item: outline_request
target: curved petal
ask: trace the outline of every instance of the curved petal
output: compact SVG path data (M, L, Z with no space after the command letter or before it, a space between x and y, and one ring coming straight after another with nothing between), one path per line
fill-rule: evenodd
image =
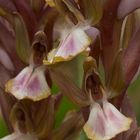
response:
M101 106L97 103L95 103L91 108L91 110L88 121L86 123L84 126L84 130L86 134L88 137L89 138L93 140L104 140L105 133L105 129L106 123L105 117L102 110Z
M85 51L86 52L88 51L88 47L91 43L92 40L90 38L82 29L78 28L77 28L75 29L74 29L70 32L65 34L65 33L63 34L62 32L62 41L61 41L59 46L58 48L51 51L48 56L48 60L44 60L44 64L53 64L58 62L67 61L71 60L72 59L80 53Z
M130 127L131 121L132 120L126 117L122 114L111 104L106 101L103 101L103 107L97 103L94 103L92 107L91 106L91 110L88 121L87 122L84 127L84 131L85 131L88 137L89 138L93 140L108 140L114 137L118 134L129 129Z
M16 132L12 134L5 137L1 139L0 140L37 140L37 138L35 138L35 136L29 134L25 134L18 132L17 134Z
M8 81L6 85L6 92L10 93L16 97L17 99L21 99L28 98L32 100L37 101L48 97L51 93L50 94L50 89L46 81L45 76L45 71L44 67L39 67L35 68L32 66L30 66L25 68L13 79Z
M120 133L129 129L130 127L130 125L132 121L131 119L126 117L115 108L115 106L114 106L110 103L105 101L103 104L103 109L107 120L107 124L108 126L106 130L107 130L106 133L107 136L111 138Z

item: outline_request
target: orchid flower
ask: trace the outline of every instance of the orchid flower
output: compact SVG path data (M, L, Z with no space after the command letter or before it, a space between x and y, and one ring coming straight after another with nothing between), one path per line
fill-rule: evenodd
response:
M50 94L50 90L47 83L46 82L44 69L42 68L35 68L31 66L27 67L20 72L15 79L8 81L8 83L6 85L6 92L11 93L18 99L23 99L28 98L34 100L40 100L44 98L49 96Z
M84 86L90 101L90 111L88 119L83 128L88 137L89 138L93 140L108 140L114 137L121 132L126 131L129 129L132 121L130 118L128 118L121 113L115 106L108 102L108 98L112 97L111 96L108 88L108 91L103 85L100 79L99 74L97 71L97 67L96 62L92 57L88 57L85 63L85 71L86 73L85 78L85 82ZM97 99L95 94L94 96L95 89L98 94L101 94ZM91 85L90 80L94 80L94 85ZM112 90L115 91L115 89Z
M115 106L114 106L106 100L108 99L104 99L100 102L102 103L98 103L94 101L91 102L90 113L88 120L84 126L84 130L88 137L89 138L93 140L108 140L114 137L121 132L126 131L130 128L130 125L132 121L130 118L125 117L122 113L117 110Z
M128 0L48 0L24 0L20 1L16 0L0 0L0 78L0 105L4 118L9 129L9 135L0 140L84 140L108 140L113 139L120 140L124 139L129 140L133 140L138 137L139 132L135 115L132 107L127 98L127 89L136 75L140 64L139 54L140 50L139 39L140 41L140 27L139 10L140 4L139 0L135 0L132 2ZM57 91L54 91L54 87L57 87ZM73 105L68 108L69 104ZM67 109L63 109L64 105Z

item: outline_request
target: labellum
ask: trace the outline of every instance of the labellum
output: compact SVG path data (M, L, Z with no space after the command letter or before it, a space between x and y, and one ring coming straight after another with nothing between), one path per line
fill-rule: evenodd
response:
M45 71L44 67L40 67L34 68L33 66L29 66L25 68L13 79L8 81L6 85L6 92L10 93L16 97L16 98L21 100L26 98L31 99L35 101L40 100L44 98L47 98L50 94L50 90L45 78Z
M20 140L18 139L23 140L37 140L39 139L35 138L36 137L29 134L24 134L20 132L16 132L3 138L0 140Z
M89 116L88 120L84 126L84 130L88 137L89 138L93 140L108 140L114 137L118 134L129 129L130 127L131 121L132 123L131 119L130 119L126 117L122 114L110 103L106 100L102 102L102 105L96 102L91 105L90 115Z
M76 29L71 29L70 31L66 31L62 32L62 36L60 42L60 43L57 49L53 49L48 55L48 56L47 60L44 60L44 64L52 64L60 62L72 60L74 57L81 53L85 51L85 52L89 50L87 49L91 43L91 40L89 36L88 38L88 36L83 30L79 28L74 28Z

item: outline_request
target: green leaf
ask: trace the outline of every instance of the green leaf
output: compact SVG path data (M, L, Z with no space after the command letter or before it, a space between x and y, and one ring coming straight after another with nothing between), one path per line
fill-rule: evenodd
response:
M69 110L72 110L78 108L77 106L76 106L65 97L64 96L59 107L59 109L56 113L56 122L55 127L58 128L60 124L63 120L66 114Z
M79 138L76 140L88 140L88 139L85 133L83 132L85 131L81 131Z

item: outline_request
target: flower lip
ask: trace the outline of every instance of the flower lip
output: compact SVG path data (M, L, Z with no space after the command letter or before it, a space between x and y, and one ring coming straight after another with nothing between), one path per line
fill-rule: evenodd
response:
M30 99L34 101L38 101L42 99L46 98L51 94L50 89L46 81L45 74L45 68L42 66L34 68L34 67L30 65L22 70L15 78L8 81L5 86L6 88L6 92L10 93L18 99L20 100L23 99Z
M131 119L126 117L122 114L110 103L106 100L103 100L102 103L102 107L99 103L95 102L91 105L91 110L88 121L86 123L84 126L84 130L88 137L89 138L93 140L108 140L114 137L118 134L129 129L132 121Z
M66 61L67 61L71 60L79 54L83 52L86 53L90 52L89 51L89 45L90 45L92 41L91 39L81 27L76 27L78 28L74 28L69 31L65 31L65 29L61 35L61 38L60 43L58 47L58 48L53 49L48 55L48 56L47 60L42 61L47 65L52 64L59 62Z
M14 132L14 133L3 138L0 140L20 140L18 139L23 140L37 140L37 139L34 135L28 134L24 134L20 132Z

